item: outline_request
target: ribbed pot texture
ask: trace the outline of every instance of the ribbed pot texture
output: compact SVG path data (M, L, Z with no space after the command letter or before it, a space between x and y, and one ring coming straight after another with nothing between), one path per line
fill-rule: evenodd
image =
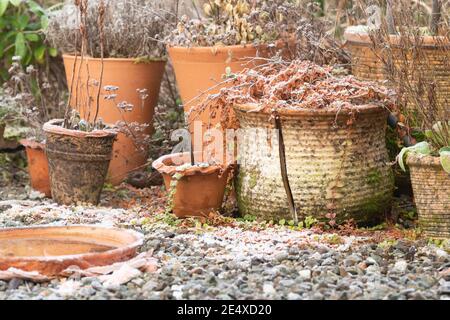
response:
M407 159L407 163L409 167L414 193L415 202L417 207L419 218L419 223L422 230L426 236L437 238L450 238L450 175L444 171L440 163L439 158L428 156L421 156L410 154Z
M450 65L448 49L450 45L446 40L440 41L428 36L422 38L421 52L422 56L421 59L415 59L413 64L409 57L408 64L415 70L422 70L425 79L427 83L435 83L436 87L437 101L440 108L446 112L448 117L450 117L450 108L447 107L450 100ZM374 81L384 81L388 79L383 62L380 59L382 52L375 53L370 37L365 34L353 34L345 33L346 47L351 52L352 66L352 74L359 78ZM391 38L394 57L394 63L399 70L405 70L404 59L405 54L401 52L400 46L396 50L396 44L399 40L398 37L392 36ZM413 69L410 73L414 75ZM413 78L412 83L415 83Z
M84 132L65 129L61 126L62 120L52 120L44 125L44 129L47 141L46 146L46 151L49 163L51 190L53 199L59 204L69 205L79 203L90 203L96 205L98 204L110 161L112 157L113 144L117 133L105 130L90 132Z
M335 213L338 222L353 218L359 224L371 224L379 222L390 208L393 189L393 177L385 144L385 136L387 111L381 107L371 106L362 106L355 114L353 124L347 125L351 115L342 109L337 115L336 111L316 110L291 111L280 114L281 118L286 152L288 176L298 212L301 217L313 216L320 219L329 213ZM291 219L285 190L282 181L278 148L278 140L269 120L270 114L259 112L247 112L256 106L234 106L243 131L238 144L238 156L239 166L236 186L239 210L242 215L249 214L266 219Z

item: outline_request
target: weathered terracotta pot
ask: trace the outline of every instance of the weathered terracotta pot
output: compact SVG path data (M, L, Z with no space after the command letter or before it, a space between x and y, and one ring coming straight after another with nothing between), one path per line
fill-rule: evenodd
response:
M382 107L369 105L352 108L355 119L352 125L346 124L351 116L349 110L313 110L309 109L297 110L280 110L286 152L288 176L299 216L303 217L312 216L319 219L330 213L335 213L338 221L352 219L361 224L369 224L378 223L390 209L393 190L393 179L384 138L386 129L388 112ZM236 188L239 210L242 215L249 214L258 216L264 219L292 219L288 206L287 197L282 180L276 131L272 131L269 119L271 114L263 112L248 112L256 109L258 105L235 105L235 110L243 131L238 144L238 159L239 163Z
M415 202L418 211L420 227L426 236L436 238L450 238L450 175L444 171L438 157L409 154L407 158L407 163L409 167L413 187Z
M232 167L230 166L226 167L214 165L205 168L197 167L188 168L182 172L177 171L177 167L186 163L190 163L190 153L179 153L164 156L153 162L153 167L163 175L165 186L169 193L169 200L173 206L173 212L177 217L181 218L197 216L204 216L220 209L224 198L225 190ZM175 180L174 175L180 172L183 176L179 180ZM175 189L173 194L171 182L176 181Z
M71 205L79 202L84 203L98 204L110 161L112 157L113 144L117 134L113 131L109 130L99 130L91 132L85 132L66 129L61 126L64 121L58 119L47 122L43 128L46 134L46 152L49 162L49 167L52 197L59 204Z
M0 270L3 271L14 268L30 272L38 272L42 275L53 277L60 275L63 271L72 266L76 266L82 269L98 266L102 266L128 260L135 256L139 247L143 242L143 236L135 231L89 226L74 226L56 227L40 226L37 227L4 229L0 230Z
M390 44L394 57L393 62L397 68L404 71L407 65L413 68L409 72L414 79L414 70L422 70L426 82L436 83L437 102L441 109L447 112L448 117L450 117L450 108L448 108L448 101L450 101L450 79L449 56L450 43L445 38L441 37L423 36L420 40L421 57L422 58L409 61L405 64L404 56L411 57L411 53L404 53L404 49L400 45L401 37L393 35L390 38ZM352 74L362 79L374 81L383 81L388 80L385 67L383 63L380 59L384 53L380 51L375 51L370 36L366 33L355 33L346 31L344 35L346 42L345 46L350 51L352 60ZM412 39L412 43L417 42Z
M49 176L48 160L45 151L45 144L39 143L38 142L26 139L24 139L19 142L25 147L28 161L28 169L32 188L44 194L48 197L51 197L50 179Z
M99 104L99 116L105 123L114 124L119 121L134 122L150 125L147 133L151 134L153 130L153 123L154 109L157 103L162 79L165 68L166 61L138 62L134 59L119 59L109 58L104 60L104 67L102 87ZM101 59L85 57L80 68L81 58L78 56L75 68L75 56L65 55L63 56L69 90L72 86L71 106L75 107L81 102L84 107L78 110L85 119L88 115L88 110L85 106L87 99L87 91L88 67L91 81L100 79L101 69ZM148 149L141 151L132 139L120 133L114 146L113 157L109 168L108 181L116 186L126 179L129 173L141 168L148 161ZM116 104L125 101L135 106L132 111L121 113ZM98 86L89 85L89 94L92 105L96 103ZM148 96L143 105L137 89L147 89ZM114 86L120 88L114 92L104 90L104 86ZM104 99L109 94L117 94L115 101ZM92 110L89 118L93 121L94 113ZM78 90L76 90L78 77Z
M264 60L254 58L256 57L267 57L267 50L250 45L245 46L237 45L235 46L213 47L168 47L168 52L173 65L180 94L182 100L184 105L184 110L187 115L193 106L197 105L203 101L210 94L214 94L219 92L223 85L218 86L217 84L223 81L223 77L226 73L226 69L230 68L232 73L236 73L246 68L251 68L264 63ZM219 114L213 114L208 107L201 114L190 114L189 121L203 121L203 131L208 129L208 125L213 128L220 122ZM190 123L190 131L194 134L194 128L193 123Z

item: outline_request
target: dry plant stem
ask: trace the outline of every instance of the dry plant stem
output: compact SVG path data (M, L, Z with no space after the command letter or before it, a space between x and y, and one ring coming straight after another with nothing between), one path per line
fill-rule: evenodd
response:
M392 11L392 0L387 0L386 14L386 18L388 27L388 32L393 35L397 34L396 28L395 27L395 23Z
M430 26L430 30L432 34L433 35L437 35L439 30L439 23L441 19L441 14L442 4L441 0L433 0L432 6L432 10Z
M101 67L99 85L97 93L96 102L96 110L93 123L95 124L97 122L98 112L99 114L100 98L100 94L102 86L104 71L104 35L103 28L104 22L105 8L105 4L103 0L101 0L100 4L99 13L98 23L100 40L101 62Z
M275 111L273 114L275 125L277 131L279 146L279 153L281 173L284 186L285 190L286 190L287 198L290 210L295 224L298 225L298 215L289 181L287 169L284 140L283 137L282 125L280 117Z

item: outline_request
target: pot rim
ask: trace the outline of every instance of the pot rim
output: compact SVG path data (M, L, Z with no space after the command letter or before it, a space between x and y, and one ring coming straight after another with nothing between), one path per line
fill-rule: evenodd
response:
M297 109L281 109L277 110L279 115L292 116L325 116L348 115L352 113L352 112L356 112L362 114L370 114L379 113L383 111L387 113L388 111L387 107L380 106L373 104L366 104L364 105L359 105L352 108L344 108L340 109L338 108L316 109L299 108ZM268 110L257 110L260 106L260 104L254 103L247 103L245 104L234 104L233 107L236 111L239 111L249 113L256 113L268 115L272 114L272 112Z
M357 33L353 32L348 32L347 29L344 33L344 38L346 42L355 43L366 45L371 44L371 38L367 32L361 32ZM450 43L446 37L440 36L420 36L422 43L421 44L425 47L445 47L450 46ZM389 35L391 45L399 45L401 37L398 35ZM441 41L441 43L438 42Z
M435 156L429 155L417 154L413 153L409 153L406 158L406 162L408 166L430 167L437 167L441 168L442 171L444 171L441 164L440 159L440 158Z
M60 125L64 122L64 119L53 119L44 124L43 128L44 132L49 133L74 137L83 138L100 138L115 137L117 136L117 132L111 129L95 130L91 132L86 132L64 128Z
M174 52L178 52L195 51L203 53L206 52L210 52L214 49L216 53L221 52L232 50L240 50L257 49L264 46L262 45L264 44L253 44L237 45L215 46L194 46L190 47L186 46L175 46L168 44L167 49Z
M36 149L44 150L45 148L45 143L36 141L31 139L22 139L18 141L21 142L19 143L25 147L25 148Z
M52 257L44 256L14 257L12 258L0 258L0 260L13 262L18 261L36 261L43 262L55 260L61 261L66 260L70 260L82 258L88 258L104 254L108 254L108 255L120 253L139 248L143 243L144 239L144 235L134 230L128 229L123 229L112 227L108 227L92 225L84 225L79 224L79 225L56 226L48 225L35 226L11 228L5 228L0 230L0 234L2 232L26 230L38 230L53 229L55 228L60 229L69 228L73 229L82 228L91 228L115 231L116 232L122 232L127 233L132 236L136 239L133 243L113 249L102 252L98 252L77 254L70 255L50 256Z
M180 172L175 169L179 166L171 165L167 165L165 162L172 159L176 157L184 158L185 157L190 158L190 152L185 152L183 153L176 153L172 154L164 155L159 158L152 163L152 167L162 174L172 176ZM226 166L222 165L211 165L205 168L199 167L194 167L188 168L182 172L184 176L203 175L207 175L225 173L233 167L233 163ZM200 154L200 152L195 152L195 154Z
M107 61L114 62L134 62L140 58L103 58L104 61L109 62ZM149 63L156 63L158 64L167 62L167 58L159 58L162 60L150 60L145 62L141 62L144 64ZM63 59L75 59L75 57L80 57L80 55L70 54L67 53L62 55ZM84 56L83 59L88 60L95 61L99 61L99 62L103 59L99 58L96 58L88 56Z

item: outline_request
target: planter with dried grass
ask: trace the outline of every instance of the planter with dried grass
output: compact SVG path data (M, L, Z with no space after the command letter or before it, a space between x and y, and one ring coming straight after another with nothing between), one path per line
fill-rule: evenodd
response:
M313 216L318 219L326 219L326 215L333 214L339 222L352 219L361 224L371 224L379 222L389 210L393 187L392 174L384 141L388 111L387 106L392 105L392 92L372 83L360 81L352 77L341 77L334 75L332 67L321 67L308 61L295 61L291 63L272 62L267 66L237 74L227 89L223 89L219 96L210 96L211 101L215 101L225 109L234 108L237 118L221 125L225 127L238 127L242 130L238 138L238 157L239 163L236 180L236 190L240 214L256 215L264 219L289 219L297 223L299 217Z

